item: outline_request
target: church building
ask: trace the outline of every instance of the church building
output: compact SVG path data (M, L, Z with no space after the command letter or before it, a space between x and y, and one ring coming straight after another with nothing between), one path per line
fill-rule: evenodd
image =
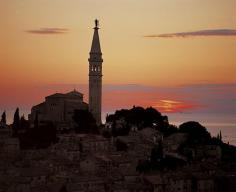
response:
M88 104L83 101L83 94L80 93L75 90L68 93L62 94L64 93L56 93L46 97L44 102L32 107L30 116L29 117L30 122L33 124L37 114L37 116L38 122L42 124L48 122L53 122L56 127L60 130L69 129L73 127L73 118L74 110L79 109L88 110Z
M98 25L98 21L96 18L95 22L94 33L90 52L90 56L88 60L89 62L89 105L83 101L83 94L75 90L65 94L61 93L56 93L45 98L45 102L32 107L31 112L29 115L29 120L32 125L37 116L39 123L48 122L53 122L58 129L72 128L74 123L73 118L74 110L80 109L85 110L89 110L95 118L97 125L101 125L101 113L102 91L102 62L103 62L98 31L99 29Z

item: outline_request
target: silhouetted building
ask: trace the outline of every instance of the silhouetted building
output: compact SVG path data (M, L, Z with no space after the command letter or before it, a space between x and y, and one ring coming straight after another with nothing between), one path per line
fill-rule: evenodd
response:
M83 101L83 95L75 90L65 94L60 93L56 93L52 95L46 97L44 102L32 107L31 112L28 117L32 126L35 122L36 119L40 125L46 122L53 122L59 130L69 129L74 126L74 122L72 118L75 110L89 110L95 118L97 125L101 125L101 114L102 92L102 62L103 62L100 44L98 31L99 29L98 25L98 21L96 18L95 23L94 32L90 54L90 58L88 59L89 63L89 105Z
M36 116L38 116L38 121L39 123L48 122L48 121L52 122L56 125L58 129L68 129L73 127L73 120L74 110L78 109L82 109L87 110L88 108L88 104L83 101L83 94L79 93L79 92L75 90L65 94L60 93L56 93L45 98L45 102L42 103L32 107L31 112L30 116L29 114L29 119L32 124L34 123Z
M89 63L89 110L93 115L96 120L97 125L101 124L101 113L102 93L102 62L103 62L101 49L98 31L99 29L98 24L98 20L95 20L94 34L90 53L90 58L88 59Z

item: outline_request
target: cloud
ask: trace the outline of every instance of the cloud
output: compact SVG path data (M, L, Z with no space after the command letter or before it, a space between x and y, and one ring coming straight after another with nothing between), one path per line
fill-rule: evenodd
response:
M165 38L182 37L189 37L210 36L236 36L236 29L214 29L210 30L203 30L187 32L172 33L160 34L146 35L143 37L152 38Z
M190 102L184 102L172 100L161 100L157 101L154 105L153 103L153 107L161 111L166 113L171 112L175 113L176 112L180 112L194 109L198 107L197 105L189 103Z
M65 28L41 28L39 29L29 30L25 31L28 33L35 34L47 35L62 34L68 33L69 29Z

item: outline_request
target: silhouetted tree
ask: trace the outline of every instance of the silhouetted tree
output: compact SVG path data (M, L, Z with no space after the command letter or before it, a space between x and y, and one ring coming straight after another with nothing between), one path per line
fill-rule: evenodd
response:
M133 106L133 108L129 109L124 109L118 110L114 113L116 114L109 115L106 117L106 121L111 123L112 125L112 135L115 136L124 135L128 135L131 128L133 126L137 127L139 131L140 130L147 127L152 127L161 131L164 131L169 126L168 119L166 116L162 116L160 112L159 112L155 109L151 107L145 109L142 107L137 107ZM123 119L125 123L121 126L117 127L117 120L120 120Z
M170 124L169 126L164 129L166 130L163 130L164 134L165 137L170 136L170 135L178 132L178 130L177 126L173 125Z
M1 117L1 122L5 124L6 124L6 112L4 111Z
M135 106L131 109L130 110L128 118L128 122L131 124L136 125L139 129L139 127L143 127L144 126L145 116L145 109L142 107L135 107Z
M144 118L145 116L144 123L145 121L145 126L153 126L154 124L158 124L161 120L162 122L162 116L160 112L155 109L151 107L147 108L146 107L145 114Z
M118 139L117 138L116 145L116 150L119 151L127 151L128 148L127 144Z
M96 121L91 113L87 110L75 110L74 113L73 119L77 125L75 128L75 132L78 133L88 133L97 134L99 133L98 128L96 124Z
M37 129L38 129L39 125L38 112L37 110L36 112L34 122L34 128Z
M223 142L219 139L219 133L217 137L213 137L211 138L211 142L208 144L217 145L221 146Z
M229 143L227 144L222 142L221 144L222 154L222 159L230 162L236 162L236 147L232 145L229 145Z
M205 127L203 127L200 123L192 121L191 121L183 123L179 127L179 131L183 133L187 133L189 136L189 142L195 144L204 144L210 142L211 138L211 136L209 132L207 131Z
M220 129L219 138L222 142L222 134Z
M56 129L52 122L44 122L44 124L40 125L38 129L28 129L25 133L20 135L20 147L23 149L38 149L45 148L49 147L52 143L56 143L57 142Z
M30 125L28 121L27 121L24 116L25 115L21 116L20 121L20 129L25 130L29 129Z
M18 132L20 128L20 119L19 112L19 108L17 108L14 114L14 117L12 127L13 133L13 137L17 137L18 136Z

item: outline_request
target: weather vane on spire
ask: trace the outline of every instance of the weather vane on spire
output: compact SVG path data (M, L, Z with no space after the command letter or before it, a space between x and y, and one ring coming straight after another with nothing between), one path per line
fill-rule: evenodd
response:
M97 19L95 19L95 28L98 28L99 24L99 20Z

